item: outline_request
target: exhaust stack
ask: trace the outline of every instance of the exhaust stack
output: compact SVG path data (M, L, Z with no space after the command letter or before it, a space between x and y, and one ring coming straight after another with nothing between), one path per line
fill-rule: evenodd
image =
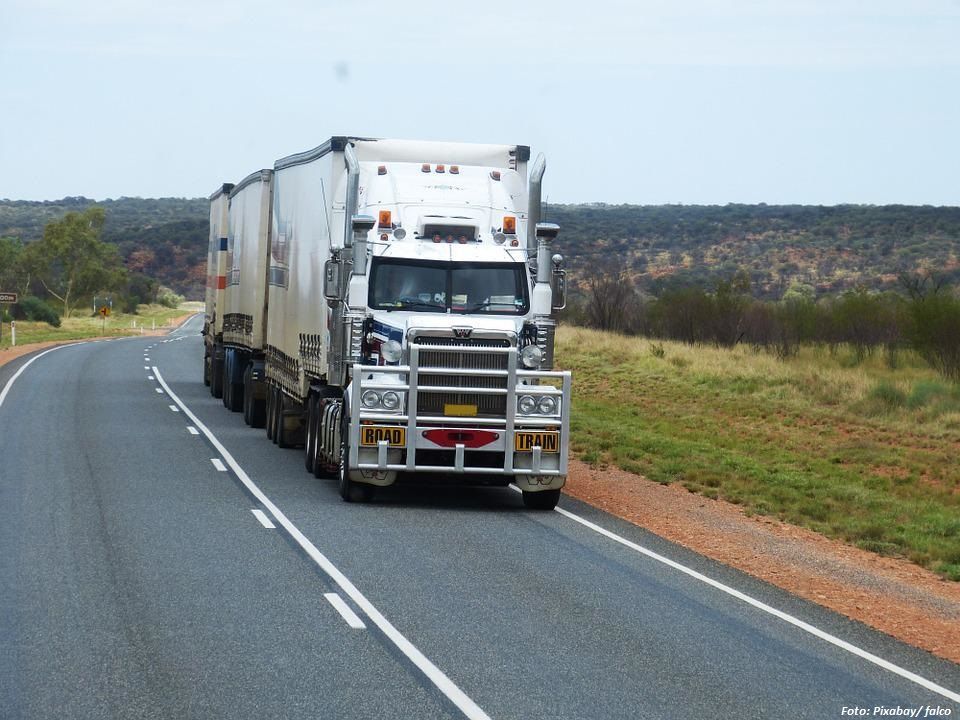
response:
M544 155L540 153L535 161L530 171L528 197L527 242L528 258L537 258L538 242L536 231L537 224L540 222L541 212L542 180L546 164Z

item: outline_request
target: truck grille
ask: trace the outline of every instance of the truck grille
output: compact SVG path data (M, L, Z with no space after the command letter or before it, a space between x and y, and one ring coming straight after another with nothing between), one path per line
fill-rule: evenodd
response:
M420 336L413 338L413 342L430 347L419 352L419 385L451 388L448 392L422 392L418 394L417 413L424 415L443 415L446 404L461 405L476 405L478 416L504 417L506 413L506 396L471 393L470 388L507 388L507 377L482 377L466 375L450 375L429 373L430 368L477 370L499 370L504 371L508 369L508 357L506 353L485 353L457 351L462 347L510 348L511 343L506 339L464 339L445 337L429 337Z

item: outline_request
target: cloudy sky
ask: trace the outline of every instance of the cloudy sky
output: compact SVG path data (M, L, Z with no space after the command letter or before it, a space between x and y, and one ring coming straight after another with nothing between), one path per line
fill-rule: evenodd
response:
M827 0L821 1L645 0L430 2L426 0L230 0L0 0L0 198L16 199L200 196L286 155L318 145L333 134L527 144L548 157L545 191L551 202L664 203L861 203L960 205L960 0Z

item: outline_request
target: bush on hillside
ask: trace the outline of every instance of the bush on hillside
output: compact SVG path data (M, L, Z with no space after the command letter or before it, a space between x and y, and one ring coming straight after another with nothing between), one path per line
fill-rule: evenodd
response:
M44 322L54 327L60 327L61 323L61 319L57 312L41 299L31 296L22 299L19 303L19 311L24 320Z

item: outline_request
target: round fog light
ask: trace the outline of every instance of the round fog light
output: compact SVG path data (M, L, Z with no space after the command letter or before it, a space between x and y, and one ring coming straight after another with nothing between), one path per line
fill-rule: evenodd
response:
M367 390L362 393L361 401L365 408L372 408L377 407L380 403L380 394L373 390Z
M527 415L533 413L536 409L536 401L531 395L522 395L518 401L518 409L521 414Z

